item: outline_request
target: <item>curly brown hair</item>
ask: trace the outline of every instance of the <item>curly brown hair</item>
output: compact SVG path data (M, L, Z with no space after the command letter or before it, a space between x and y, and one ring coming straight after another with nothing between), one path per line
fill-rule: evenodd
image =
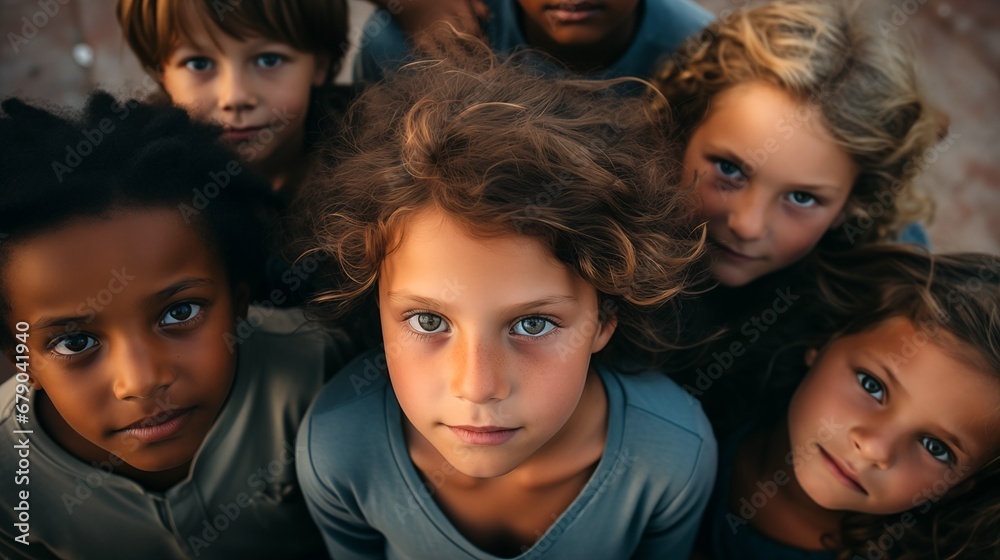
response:
M643 102L619 97L610 88L624 80L605 82L547 79L517 56L500 63L487 45L468 36L456 34L438 39L430 59L412 63L364 93L348 112L345 136L324 154L335 162L308 186L292 221L299 255L321 252L328 255L316 277L321 292L311 309L322 319L338 320L354 311L372 310L382 260L394 249L406 220L420 209L435 205L478 235L522 235L541 240L559 260L597 288L603 314L618 318L617 330L603 357L619 353L631 364L652 356L672 342L671 332L653 312L703 277L703 229L695 220L691 188L681 188L677 144L669 139L665 124Z
M714 95L739 83L761 81L781 88L822 116L825 127L858 167L859 173L845 208L849 220L826 236L849 244L892 239L910 222L930 219L934 210L931 199L913 185L928 153L942 132L944 117L929 106L921 93L910 53L897 41L877 34L857 7L841 2L794 1L790 0L739 10L720 19L686 42L652 79L665 98L653 101L658 109L672 112L683 135L689 137L709 113Z
M863 332L892 317L905 316L933 339L947 332L946 348L958 358L1000 381L1000 257L984 254L930 255L920 249L891 244L828 255L814 261L817 283L813 320L838 327L835 337ZM839 559L878 557L897 560L1000 559L1000 455L950 490L910 510L896 515L848 514L841 527Z

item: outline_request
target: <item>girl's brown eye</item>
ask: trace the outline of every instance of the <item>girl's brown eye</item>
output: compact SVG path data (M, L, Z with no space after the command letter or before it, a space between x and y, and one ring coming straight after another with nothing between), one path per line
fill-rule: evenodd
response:
M201 310L202 306L199 304L188 302L183 302L172 306L167 311L164 317L161 321L161 325L170 325L183 323L198 315Z
M88 335L78 333L64 336L54 341L50 346L52 352L62 356L71 356L82 352L94 347L97 343L96 339Z

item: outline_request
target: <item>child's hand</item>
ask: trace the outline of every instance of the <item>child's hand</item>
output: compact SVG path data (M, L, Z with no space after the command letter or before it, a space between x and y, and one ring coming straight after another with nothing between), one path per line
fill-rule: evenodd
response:
M394 16L406 33L412 37L430 28L436 23L443 21L449 21L460 31L478 36L484 35L480 24L488 19L490 15L489 9L482 0L410 0L403 5L401 10ZM376 4L386 8L387 0L371 0Z

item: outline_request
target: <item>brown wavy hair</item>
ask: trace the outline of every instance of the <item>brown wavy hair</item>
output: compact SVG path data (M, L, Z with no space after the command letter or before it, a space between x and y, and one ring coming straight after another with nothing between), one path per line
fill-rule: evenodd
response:
M348 17L346 0L313 0L302 2L291 2L284 0L241 0L237 2L211 0L117 0L116 14L126 41L146 70L157 75L180 39L190 32L185 27L186 17L192 15L201 23L211 22L226 34L240 41L253 34L286 44L300 51L329 56L328 78L332 80L338 72L347 48L347 29Z
M430 58L410 64L366 91L349 110L344 135L325 155L332 164L309 185L291 222L299 255L328 254L316 276L320 293L311 310L322 319L342 319L356 311L373 311L381 262L393 250L406 219L420 209L435 205L479 235L523 235L540 240L564 263L597 289L603 316L615 315L619 324L605 355L618 354L632 364L672 343L670 332L652 313L701 279L704 234L693 213L693 189L680 187L679 148L668 136L666 124L644 102L620 97L611 89L624 80L603 82L546 78L532 65L517 57L500 62L487 45L473 38L452 32L427 46Z
M658 71L652 80L667 100L653 100L658 109L672 111L682 134L689 137L709 113L714 95L741 82L761 81L779 87L820 114L828 132L858 166L859 173L845 207L848 219L843 226L826 235L850 244L891 239L911 222L930 219L934 209L930 198L914 186L914 178L925 164L924 157L943 133L945 117L931 108L921 94L910 52L898 42L874 30L854 2L780 1L727 14L687 41Z
M892 317L905 316L933 339L945 334L944 347L964 362L1000 381L1000 257L984 254L931 255L921 250L903 245L889 244L822 256L812 262L817 278L816 290L810 297L817 302L811 315L815 324L838 325L835 337L863 332ZM897 560L1000 559L1000 455L935 501L929 501L903 513L885 516L850 513L842 523L839 546L843 548L838 560L871 557L868 552L877 552L881 543L893 543L880 557ZM899 531L906 514L916 521L900 539ZM999 392L996 397L1000 409Z

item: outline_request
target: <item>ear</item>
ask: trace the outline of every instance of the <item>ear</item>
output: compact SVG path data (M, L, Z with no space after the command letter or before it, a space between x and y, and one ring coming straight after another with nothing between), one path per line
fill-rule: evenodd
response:
M805 363L808 367L812 367L818 354L818 350L815 348L810 348L805 354Z
M600 321L592 343L591 353L596 353L603 349L609 341L616 329L617 325L617 317L613 315L609 315L606 319Z
M331 75L331 58L329 54L319 54L315 56L315 63L312 81L312 85L315 87L319 87L332 81L335 77Z

